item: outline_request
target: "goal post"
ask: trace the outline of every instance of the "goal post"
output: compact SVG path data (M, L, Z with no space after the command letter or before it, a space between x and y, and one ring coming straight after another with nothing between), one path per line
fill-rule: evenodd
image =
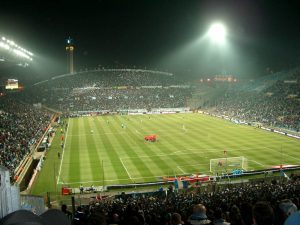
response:
M248 163L246 158L242 156L238 156L240 157L228 157L220 158L210 159L210 172L216 174L214 173L231 172L234 170L242 170L246 171L248 168Z

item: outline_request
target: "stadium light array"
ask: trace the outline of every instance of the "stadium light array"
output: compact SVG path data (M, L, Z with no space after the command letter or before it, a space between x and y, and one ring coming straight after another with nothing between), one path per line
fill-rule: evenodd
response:
M22 51L17 49L13 49L13 52L18 56L20 56L26 58L30 60L32 60L31 57L30 57L25 53Z
M208 34L211 40L215 43L220 44L224 43L226 36L226 29L224 25L220 23L216 23L212 24L208 32Z
M10 48L10 46L3 42L0 42L0 47L6 50L9 50Z
M25 49L20 46L19 46L13 41L8 39L3 36L1 37L2 41L0 41L0 48L1 48L13 53L19 57L25 58L31 61L33 60L32 57L33 55L34 57L33 53Z

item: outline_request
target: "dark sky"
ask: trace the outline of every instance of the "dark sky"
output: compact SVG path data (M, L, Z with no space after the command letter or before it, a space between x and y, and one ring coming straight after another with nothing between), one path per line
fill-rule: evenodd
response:
M209 0L205 1L181 0L83 0L2 0L0 10L0 34L9 37L22 46L32 51L36 56L34 67L43 75L54 75L66 73L65 41L70 35L74 40L76 51L75 58L76 70L84 68L94 68L99 65L113 67L130 67L158 69L183 74L199 75L216 73L245 74L255 74L262 73L266 68L270 68L274 71L296 65L300 60L300 1L272 0L266 1L244 0ZM221 55L208 49L208 43L192 44L204 35L210 24L216 20L223 21L229 32L230 54L226 55L224 50Z

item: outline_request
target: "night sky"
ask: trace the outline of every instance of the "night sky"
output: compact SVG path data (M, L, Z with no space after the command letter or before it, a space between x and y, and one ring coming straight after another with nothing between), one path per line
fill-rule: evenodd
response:
M0 34L12 39L20 45L32 51L36 56L33 67L43 76L51 76L66 73L65 41L69 36L73 38L76 51L75 56L76 70L87 68L91 69L97 66L115 68L140 68L155 69L172 72L188 76L202 76L208 74L227 74L256 76L264 73L267 69L275 71L299 65L300 59L300 1L271 0L267 1L243 0L220 1L210 0L206 1L182 0L93 0L78 1L41 0L37 1L26 0L2 0L0 10ZM205 33L213 21L221 21L227 26L229 46L226 51L221 49L215 50L209 49L209 44L204 41L197 42Z

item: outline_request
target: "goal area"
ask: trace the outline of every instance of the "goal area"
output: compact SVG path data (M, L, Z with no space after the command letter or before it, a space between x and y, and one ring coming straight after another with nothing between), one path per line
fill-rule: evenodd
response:
M229 173L235 170L242 170L246 171L248 167L248 163L246 158L242 156L238 156L240 157L232 157L222 158L210 159L210 172L214 174L219 173L225 173L223 172Z

